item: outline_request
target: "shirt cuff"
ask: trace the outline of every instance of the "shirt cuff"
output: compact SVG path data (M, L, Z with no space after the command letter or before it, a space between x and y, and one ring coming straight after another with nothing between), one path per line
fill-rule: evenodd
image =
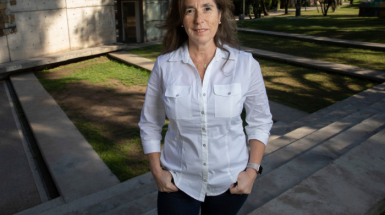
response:
M142 142L144 154L147 154L156 152L160 152L161 150L160 146L161 146L160 140L150 140L146 141L142 140Z
M255 139L260 141L265 144L266 147L270 134L268 133L263 132L259 132L254 134L248 135L248 140Z

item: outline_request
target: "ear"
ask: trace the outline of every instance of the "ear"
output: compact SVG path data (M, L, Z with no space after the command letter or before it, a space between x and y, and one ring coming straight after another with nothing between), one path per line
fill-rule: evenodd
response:
M221 10L218 10L218 16L219 24L221 21L221 12L222 14Z

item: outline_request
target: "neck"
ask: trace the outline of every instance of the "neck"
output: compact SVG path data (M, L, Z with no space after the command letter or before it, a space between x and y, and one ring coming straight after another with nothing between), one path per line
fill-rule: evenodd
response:
M216 46L213 40L207 43L203 44L197 44L190 40L189 39L189 44L188 49L190 57L195 61L205 61L203 62L212 61L210 60L214 57L216 50Z

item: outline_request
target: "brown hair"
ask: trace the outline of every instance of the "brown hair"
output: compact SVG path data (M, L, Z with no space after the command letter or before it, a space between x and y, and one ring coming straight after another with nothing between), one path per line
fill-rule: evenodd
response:
M163 47L162 54L169 53L176 50L185 43L188 39L188 35L182 27L185 11L184 4L184 0L171 0L168 15L164 24L158 28L162 29L167 31L163 39ZM228 59L231 53L222 46L227 45L234 48L239 48L238 38L236 34L236 23L232 11L234 8L234 3L230 0L214 0L218 9L221 14L221 23L218 27L218 29L214 38L214 42L217 47L229 53Z

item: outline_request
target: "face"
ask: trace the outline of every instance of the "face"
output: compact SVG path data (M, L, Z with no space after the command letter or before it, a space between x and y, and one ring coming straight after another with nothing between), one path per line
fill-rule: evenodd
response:
M189 38L189 42L198 45L204 45L209 43L213 43L213 39L217 31L221 16L220 12L218 10L214 0L185 0L185 12L183 21L183 25Z

